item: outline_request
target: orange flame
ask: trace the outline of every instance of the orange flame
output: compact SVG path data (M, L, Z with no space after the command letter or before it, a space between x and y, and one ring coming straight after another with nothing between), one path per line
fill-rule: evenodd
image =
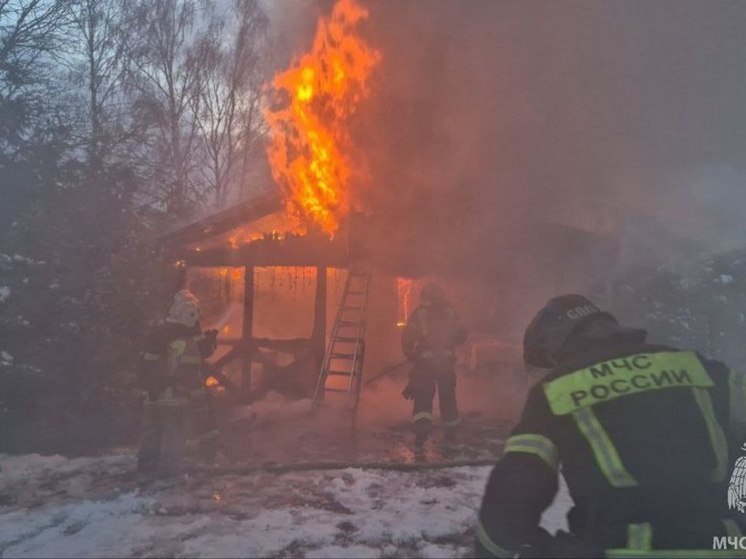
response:
M338 229L340 220L349 212L350 202L349 184L355 151L345 123L368 92L366 83L374 67L380 59L380 54L365 43L354 31L359 23L368 17L368 12L353 0L338 0L330 16L319 21L312 49L275 78L272 83L273 91L287 95L287 105L278 109L269 108L265 112L271 137L268 153L273 176L285 193L285 208L295 232L306 232L311 224L319 225L323 231L332 234Z
M410 301L414 283L413 279L401 278L397 278L398 318L397 327L401 328L405 327L410 316Z

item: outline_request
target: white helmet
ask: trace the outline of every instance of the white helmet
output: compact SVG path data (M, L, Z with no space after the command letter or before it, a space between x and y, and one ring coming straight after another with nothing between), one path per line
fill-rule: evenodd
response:
M199 319L201 310L196 296L186 289L183 289L175 294L173 302L168 313L167 322L180 324L190 328L194 326Z

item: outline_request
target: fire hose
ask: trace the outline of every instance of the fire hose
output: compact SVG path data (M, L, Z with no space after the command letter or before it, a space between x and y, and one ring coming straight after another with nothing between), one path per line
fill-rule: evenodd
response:
M335 470L353 468L357 469L407 471L432 470L465 467L494 466L498 458L441 462L418 462L414 463L398 462L317 462L286 464L278 464L242 465L221 467L199 466L194 466L188 469L188 473L194 473L214 475L242 475L266 473L280 474L305 471L314 471Z

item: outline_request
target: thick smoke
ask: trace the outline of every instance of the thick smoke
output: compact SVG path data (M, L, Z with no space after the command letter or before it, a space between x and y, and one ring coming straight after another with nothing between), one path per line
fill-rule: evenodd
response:
M583 275L622 274L631 267L668 262L677 265L704 251L720 251L740 246L746 238L740 211L746 197L743 186L746 125L746 78L740 69L746 45L738 24L746 15L746 5L738 3L670 2L573 2L417 1L393 2L368 0L371 16L365 33L384 56L357 134L373 174L362 204L384 221L379 231L391 233L385 250L400 249L402 255L425 253L436 264L464 272L505 294L516 291L527 296L504 311L525 320L527 310L558 289L586 289L592 283L568 279L567 268L585 267ZM586 257L583 247L558 246L555 222L605 236L615 244L612 261ZM533 291L527 290L524 279L544 275Z
M504 299L516 290L527 294L498 310L525 323L528 312L558 289L583 289L593 282L577 282L567 270L593 277L670 259L679 262L704 251L719 251L739 246L746 238L741 216L746 138L746 77L741 70L746 48L740 24L746 16L746 4L734 2L544 2L365 0L371 15L362 32L382 54L382 62L371 82L371 95L351 124L368 165L369 177L355 185L360 208L374 217L379 258L400 275L466 275L479 292L490 289ZM576 246L546 224L562 224L606 237L611 248L602 251L612 260L594 257L581 243ZM329 9L330 2L304 4L310 19Z
M374 206L410 214L412 220L431 221L432 229L450 233L464 226L489 235L503 222L519 225L537 220L557 221L601 231L618 228L630 216L645 217L681 236L718 248L721 243L742 240L742 234L732 230L724 237L718 226L722 220L735 217L731 206L741 193L746 81L739 69L746 45L736 23L746 15L743 4L688 2L631 3L593 2L534 3L481 1L461 2L367 2L371 13L368 32L371 42L383 51L383 61L360 135L374 170L370 194Z

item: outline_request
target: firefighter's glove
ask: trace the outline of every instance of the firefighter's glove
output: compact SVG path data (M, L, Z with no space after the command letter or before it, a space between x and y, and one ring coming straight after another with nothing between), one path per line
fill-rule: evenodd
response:
M406 400L413 400L415 396L415 392L414 389L411 384L408 384L403 390L401 393L402 397Z

